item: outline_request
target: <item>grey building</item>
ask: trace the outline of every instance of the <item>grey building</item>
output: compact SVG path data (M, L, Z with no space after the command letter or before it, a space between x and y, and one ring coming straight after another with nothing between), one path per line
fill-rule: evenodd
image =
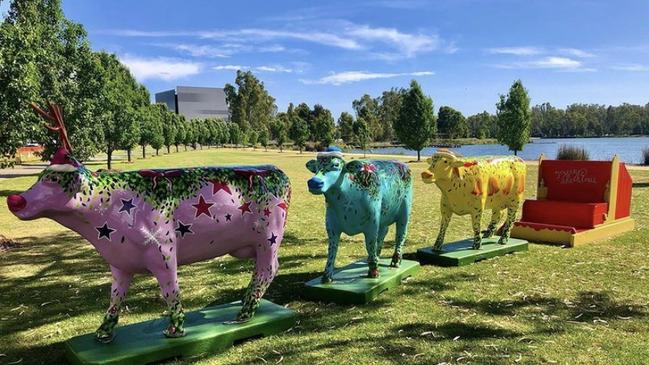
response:
M163 103L167 105L168 109L184 116L188 119L199 118L219 118L227 120L229 117L229 113L223 88L200 87L178 86L174 89L161 92L155 94L155 103Z

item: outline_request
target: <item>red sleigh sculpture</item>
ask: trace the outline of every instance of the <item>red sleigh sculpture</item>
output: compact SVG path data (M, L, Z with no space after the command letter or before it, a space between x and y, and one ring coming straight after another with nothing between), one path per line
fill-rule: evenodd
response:
M542 155L539 160L539 170L537 200L526 200L523 205L523 212L521 220L515 223L510 236L535 241L564 244L571 247L580 244L599 240L634 229L635 223L630 216L632 181L624 163L616 156L610 161L583 161L545 160Z

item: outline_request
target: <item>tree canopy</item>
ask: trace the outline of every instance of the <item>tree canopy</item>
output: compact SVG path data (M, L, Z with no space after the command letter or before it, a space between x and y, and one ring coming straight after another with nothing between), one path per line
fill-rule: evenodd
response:
M417 151L417 159L420 160L420 155L421 151L428 143L431 137L435 132L435 124L432 98L425 96L419 84L414 80L412 80L409 88L404 96L401 106L399 116L396 120L394 125L394 129L399 140L402 143L408 148Z
M531 125L530 99L526 90L520 80L516 80L510 88L508 95L501 95L500 100L497 104L498 132L497 138L500 143L508 146L515 154L523 149L524 145L529 142Z

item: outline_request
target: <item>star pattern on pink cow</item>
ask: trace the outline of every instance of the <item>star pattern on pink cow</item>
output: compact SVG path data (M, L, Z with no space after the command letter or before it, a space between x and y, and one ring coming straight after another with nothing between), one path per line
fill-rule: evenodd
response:
M202 194L199 198L199 199L198 203L194 204L191 205L196 209L195 216L197 218L203 214L207 215L208 217L212 217L211 213L209 209L215 204L206 202Z
M241 210L242 217L246 212L252 213L251 209L250 208L251 202L246 202L237 208L237 209Z
M232 193L227 183L217 180L212 180L211 182L213 185L213 189L212 191L213 195L218 193L218 192L222 190L226 192L231 195L232 195Z
M267 206L263 211L264 216L269 217L271 215L271 211L270 211Z

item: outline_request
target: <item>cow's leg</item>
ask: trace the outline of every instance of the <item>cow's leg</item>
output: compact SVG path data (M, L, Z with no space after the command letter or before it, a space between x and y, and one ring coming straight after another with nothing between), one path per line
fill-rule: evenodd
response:
M96 340L103 343L110 343L113 339L113 329L118 324L119 312L127 293L133 274L125 272L111 265L112 280L111 291L111 298L109 307L103 319L102 323L95 333Z
M364 235L366 248L368 255L367 261L368 265L368 278L379 278L379 273L378 266L379 258L377 252L377 246L378 230L371 229L373 230L366 231Z
M164 268L153 272L160 286L162 296L166 303L167 304L170 320L169 326L163 332L165 336L170 338L181 337L185 335L184 324L185 315L183 309L181 301L181 295L178 283L176 263L168 262L169 268Z
M407 202L402 210L401 214L398 219L396 223L396 229L395 250L392 257L391 263L390 267L399 267L401 263L402 257L402 250L406 239L408 227L410 216L410 211L411 207L409 202Z
M377 256L380 258L383 247L384 246L385 238L388 232L389 228L389 226L381 226L378 233L377 240Z
M473 249L480 249L481 247L482 239L480 225L481 227L482 209L477 209L476 211L472 212L471 216L472 226L474 234L474 238Z
M328 254L323 276L321 280L324 283L329 283L333 281L333 278L337 253L341 232L335 227L333 218L329 217L329 214L327 214L326 225L328 237Z
M503 245L508 243L508 238L509 240L510 234L511 226L515 219L516 214L516 210L517 209L509 207L511 208L507 208L507 217L505 222L503 226L502 233L498 243Z
M450 208L444 209L444 205L442 204L440 228L437 238L433 247L433 250L440 251L442 246L444 242L445 234L449 224L452 216L452 212Z
M488 238L493 236L496 230L497 226L501 219L502 215L502 210L495 207L492 211L492 215L491 220L486 231L485 232L483 236L483 238Z
M243 296L243 300L241 304L241 309L237 315L237 323L246 322L252 319L266 290L279 270L279 263L277 260L277 249L281 240L280 236L272 247L264 244L257 249L257 254L255 260L255 271L252 275L252 278Z

